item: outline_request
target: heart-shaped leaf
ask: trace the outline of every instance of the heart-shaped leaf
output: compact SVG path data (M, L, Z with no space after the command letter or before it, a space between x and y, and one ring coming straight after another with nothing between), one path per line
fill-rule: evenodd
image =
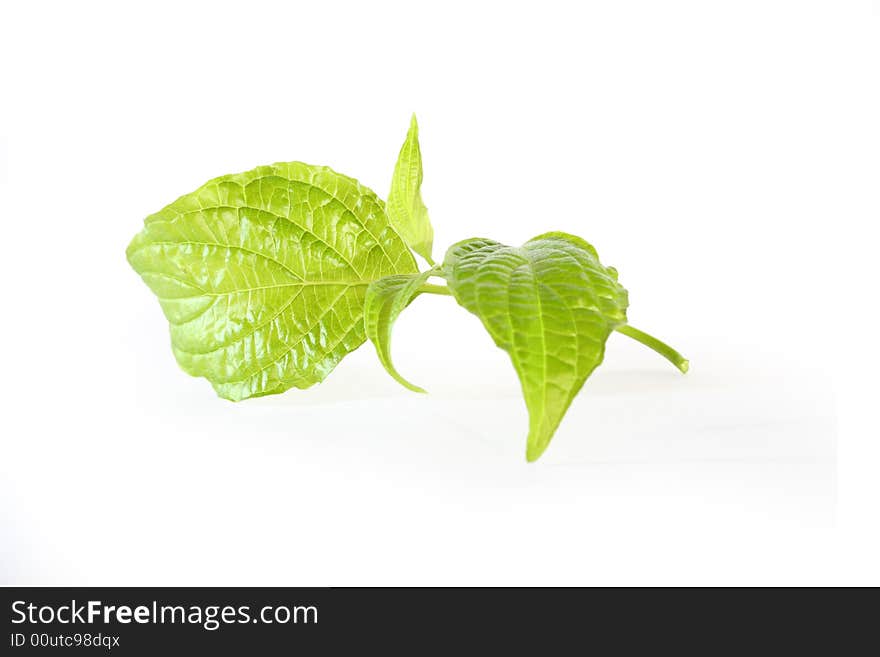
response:
M388 219L382 203L370 189L328 168L292 162L259 167L248 172L216 178L146 219L144 228L126 250L129 262L156 295L170 324L172 348L179 365L188 373L207 378L221 397L233 400L282 392L291 387L305 388L323 380L344 356L365 341L364 301L368 285L388 275L417 272L413 256Z
M530 425L527 443L527 460L534 461L544 452L571 402L591 372L602 362L606 340L612 331L626 322L627 292L617 281L617 271L601 264L594 248L582 239L562 233L547 233L531 240L521 247L510 247L488 239L470 239L453 245L447 252L443 266L443 273L457 302L479 317L497 345L508 352L519 377L529 415Z

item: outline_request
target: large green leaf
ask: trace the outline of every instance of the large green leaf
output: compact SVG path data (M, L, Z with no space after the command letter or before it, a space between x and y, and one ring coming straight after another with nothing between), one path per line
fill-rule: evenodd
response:
M614 328L626 323L627 292L617 281L617 271L601 264L594 248L582 239L562 233L547 233L531 240L521 247L510 247L488 239L470 239L453 245L446 254L443 271L453 295L462 306L479 317L497 345L508 352L519 377L529 415L530 424L527 445L527 460L535 461L545 450L571 402L591 372L602 362L606 340Z
M429 270L419 274L396 275L387 277L373 283L368 287L365 302L365 321L367 337L374 343L380 361L391 376L405 387L415 392L425 392L425 390L409 382L398 373L392 362L390 349L392 326L402 310L418 295L419 289L435 271Z
M418 271L411 252L391 225L377 195L354 180L326 168L293 162L259 167L248 172L216 178L146 219L143 231L134 238L127 250L128 261L155 293L170 324L172 349L180 366L190 374L207 378L221 397L233 400L282 392L291 387L305 388L323 380L341 359L365 341L363 310L368 285L384 276Z
M423 175L421 154L418 136L418 126L414 113L405 141L400 150L393 176L387 203L388 214L394 226L413 250L432 264L433 229L428 216L428 211L422 200L420 190Z

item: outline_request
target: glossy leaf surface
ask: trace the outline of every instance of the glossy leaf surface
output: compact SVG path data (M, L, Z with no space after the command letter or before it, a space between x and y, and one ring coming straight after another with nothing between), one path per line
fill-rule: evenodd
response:
M172 349L180 366L188 373L207 378L221 397L233 400L282 392L291 387L306 388L324 379L338 362L365 341L364 301L369 284L386 276L418 271L411 252L390 223L382 203L370 189L328 168L292 162L259 167L247 172L217 178L147 218L144 227L127 248L128 261L157 296L170 325Z
M602 362L606 340L614 328L626 323L627 292L617 281L617 271L601 264L594 248L582 239L562 233L547 233L531 240L521 247L512 247L487 239L469 239L453 245L447 252L443 266L443 273L458 303L479 317L497 345L509 354L520 380L529 416L527 459L533 462L545 451L571 402L591 372Z

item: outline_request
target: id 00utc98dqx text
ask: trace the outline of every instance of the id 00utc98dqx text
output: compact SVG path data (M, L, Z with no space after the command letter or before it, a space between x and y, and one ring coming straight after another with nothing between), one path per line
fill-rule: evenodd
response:
M10 636L10 647L17 647L89 647L111 649L119 646L119 637L110 635L85 633L63 634L33 633L29 634L13 633Z

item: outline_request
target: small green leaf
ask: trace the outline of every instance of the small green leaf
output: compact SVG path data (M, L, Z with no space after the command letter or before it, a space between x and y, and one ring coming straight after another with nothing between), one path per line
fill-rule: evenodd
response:
M470 239L453 245L446 254L443 271L450 289L459 304L479 317L497 345L509 353L520 380L530 420L526 458L533 462L544 452L571 402L591 372L602 362L606 339L615 328L626 323L627 292L617 281L617 271L601 264L593 247L580 238L562 233L547 233L531 240L521 247L510 247L488 239Z
M425 390L407 381L396 370L391 359L390 346L392 326L402 310L419 294L419 289L435 271L429 270L419 274L398 275L386 277L371 284L367 289L365 305L365 316L366 334L375 346L378 357L388 373L397 381L412 391L424 393Z
M423 175L421 154L418 138L418 127L415 115L413 114L406 139L400 150L393 176L387 203L387 212L393 225L411 248L430 264L434 264L432 257L433 231L426 208L422 200L420 190Z
M147 218L144 227L127 248L128 261L157 296L170 325L172 350L180 366L191 375L208 378L220 396L232 400L283 392L291 387L305 388L323 380L344 356L365 342L364 301L369 284L388 275L418 272L414 258L384 213L383 204L371 190L328 168L292 162L259 167L247 172L217 178Z

